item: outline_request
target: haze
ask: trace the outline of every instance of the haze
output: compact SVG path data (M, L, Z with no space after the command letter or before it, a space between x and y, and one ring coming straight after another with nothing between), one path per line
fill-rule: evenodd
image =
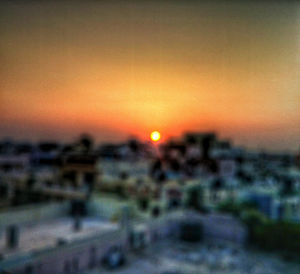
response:
M18 139L70 139L82 132L90 132L98 141L118 141L132 134L142 139L149 138L149 133L154 130L160 131L163 138L179 135L186 130L215 130L225 137L231 138L235 143L250 147L277 150L298 150L300 145L300 6L297 2L247 1L210 2L184 1L52 1L1 1L0 43L1 65L0 100L0 137L9 136Z

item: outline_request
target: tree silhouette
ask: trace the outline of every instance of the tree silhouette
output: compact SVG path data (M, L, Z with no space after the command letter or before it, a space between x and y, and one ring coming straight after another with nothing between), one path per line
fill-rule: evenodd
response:
M94 144L94 140L93 140L92 136L88 135L90 134L83 133L80 137L79 141L79 145L83 148L84 152L88 153L89 152L92 150Z

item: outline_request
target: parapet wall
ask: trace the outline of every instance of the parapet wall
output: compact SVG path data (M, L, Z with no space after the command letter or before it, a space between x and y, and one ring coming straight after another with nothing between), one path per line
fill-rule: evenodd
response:
M5 262L2 266L11 273L20 274L33 273L31 274L48 273L69 273L67 269L71 268L71 273L79 273L100 266L102 258L111 247L118 246L125 250L130 250L130 245L128 235L125 229L116 231L112 231L98 236L94 235L92 238L84 239L74 243L34 252L23 258ZM217 215L201 215L191 212L179 212L177 213L172 213L166 216L138 224L132 224L132 230L139 225L143 226L144 230L147 235L149 244L172 237L177 238L180 232L181 224L189 220L201 222L203 229L203 235L205 240L223 240L230 241L237 244L242 244L246 241L247 230L241 223L231 216ZM31 272L26 272L29 266Z
M37 205L33 205L21 207L16 208L7 212L0 212L0 230L4 228L9 225L16 224L20 225L24 224L28 224L40 222L46 220L64 216L68 215L69 206L69 202L62 202L60 203L53 203L42 205L41 204Z

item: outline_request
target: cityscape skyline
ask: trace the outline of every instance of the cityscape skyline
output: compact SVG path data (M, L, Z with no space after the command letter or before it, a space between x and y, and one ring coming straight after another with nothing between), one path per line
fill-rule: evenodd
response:
M58 0L1 0L0 5L0 241L0 274L94 274L103 273L126 274L197 274L202 273L235 274L300 273L300 1L184 0Z

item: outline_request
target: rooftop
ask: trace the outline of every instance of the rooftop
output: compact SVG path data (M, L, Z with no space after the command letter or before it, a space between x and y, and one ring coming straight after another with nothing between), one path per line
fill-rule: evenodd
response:
M19 244L17 248L11 249L6 246L6 240L5 231L0 231L0 253L5 254L5 257L16 255L25 254L26 252L39 250L56 246L59 239L60 240L70 243L79 240L95 235L98 235L110 231L117 230L119 226L115 223L111 223L97 218L83 218L81 228L78 232L73 229L74 221L71 217L63 217L56 219L36 224L23 226L20 227Z
M225 274L230 273L234 274L253 273L261 274L276 273L299 273L300 269L300 264L283 261L280 257L255 251L249 251L242 248L228 245L214 245L206 243L193 244L174 241L165 241L154 245L146 250L137 252L136 254L129 255L126 264L117 270L112 271L116 274L138 274L142 273L153 274L190 274L209 273ZM99 273L99 268L91 271L85 272L85 274L94 274Z

